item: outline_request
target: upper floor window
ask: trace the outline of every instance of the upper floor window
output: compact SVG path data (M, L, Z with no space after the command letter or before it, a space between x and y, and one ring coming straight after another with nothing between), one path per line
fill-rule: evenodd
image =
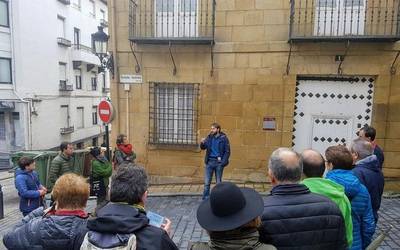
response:
M72 5L77 8L80 9L81 9L81 0L72 0Z
M101 9L100 10L101 17L100 18L104 20L106 20L106 17L105 10Z
M74 69L75 81L76 89L82 89L82 78L81 69L76 69L75 71Z
M9 15L8 4L8 0L0 0L0 26L9 27Z
M76 122L77 128L84 128L84 107L77 107L77 118Z
M12 82L11 63L11 59L9 58L1 58L0 56L0 84L11 84Z
M97 108L99 107L95 106L92 106L92 123L93 125L97 125L98 124L97 113Z
M90 9L89 14L93 17L97 16L96 15L96 11L95 2L92 0L90 0Z
M97 89L97 78L96 74L92 72L91 75L91 89L94 91L98 90Z
M57 24L58 37L63 38L65 38L65 18L61 16L58 15L57 18Z

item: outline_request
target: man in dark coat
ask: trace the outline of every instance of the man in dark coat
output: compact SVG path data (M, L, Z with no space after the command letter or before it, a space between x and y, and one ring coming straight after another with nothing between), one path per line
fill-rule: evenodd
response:
M200 147L202 150L206 150L205 161L205 181L203 195L203 200L207 199L210 194L210 186L212 179L213 173L215 172L216 183L220 183L222 181L222 177L224 168L228 165L229 161L230 151L230 146L228 138L225 133L221 132L221 126L217 123L213 123L211 126L211 130L209 135L201 140Z
M264 199L264 212L262 216L262 225L260 229L260 241L274 245L277 249L323 249L325 250L330 249L334 250L347 248L345 223L341 212L337 205L328 198L311 192L305 185L299 184L302 172L302 166L298 154L292 150L287 148L279 148L273 152L270 158L268 174L271 180L272 187L271 194Z
M376 155L378 160L380 169L382 169L382 168L384 161L384 154L382 148L376 143L375 139L376 135L376 129L370 126L366 125L364 127L360 129L360 131L356 134L361 138L363 138L369 141L371 144L373 148L373 154Z
M178 248L170 238L168 234L171 223L167 218L166 223L161 225L161 228L150 225L149 220L146 215L145 205L147 198L148 179L145 170L141 167L136 166L132 163L122 163L112 177L110 195L110 202L96 211L96 217L89 220L87 224L89 241L96 246L100 248L109 248L118 246L122 246L127 242L123 242L135 233L138 250L177 250Z
M363 138L358 138L353 141L350 148L353 158L354 167L352 171L358 178L363 185L367 188L371 198L371 202L375 221L376 223L378 219L378 211L380 207L384 186L384 178L383 174L381 170L379 161L376 155L373 154L373 148L371 143L367 140Z

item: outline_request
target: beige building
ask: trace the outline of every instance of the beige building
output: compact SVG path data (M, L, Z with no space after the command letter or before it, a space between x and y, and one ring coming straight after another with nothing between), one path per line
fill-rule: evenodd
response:
M111 97L118 113L113 123L112 143L119 132L127 134L138 156L138 162L144 164L151 175L166 177L157 180L190 181L202 181L204 169L203 154L197 144L208 134L211 122L218 121L230 139L231 151L230 163L224 173L224 178L242 182L266 180L267 157L279 146L293 147L298 151L311 147L323 151L330 145L350 142L359 128L365 124L372 124L377 130L377 142L385 151L384 173L386 177L400 177L400 70L397 70L399 50L399 0L378 1L370 0L344 1L332 0L108 0L111 40L109 50L113 52L116 66L116 76L111 85Z

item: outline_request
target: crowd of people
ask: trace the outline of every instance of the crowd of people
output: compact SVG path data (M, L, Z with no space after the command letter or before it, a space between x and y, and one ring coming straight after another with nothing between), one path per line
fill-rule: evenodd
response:
M384 184L384 178L382 172L383 152L374 142L376 131L371 127L362 128L357 138L349 146L339 145L327 147L324 155L310 148L299 153L289 148L278 148L269 157L267 172L272 188L269 195L264 198L252 188L239 188L235 183L222 181L222 170L228 163L230 151L227 136L221 133L219 124L212 124L212 133L201 142L202 149L206 149L206 182L202 200L197 210L197 221L206 230L210 238L209 242L196 242L189 247L193 250L246 249L268 250L277 249L365 249L370 243L375 232ZM100 148L93 148L90 153L93 157L90 181L72 172L70 163L73 150L71 143L60 144L60 155L54 159L50 169L48 191L39 181L33 159L25 157L21 158L16 176L16 186L21 199L20 208L25 218L4 236L3 243L9 249L134 249L161 250L178 249L171 237L171 221L165 217L159 226L152 225L147 215L148 177L144 168L134 163L135 155L125 136L118 136L117 152L111 163ZM101 201L93 214L89 215L84 211L89 195L94 192ZM51 190L53 204L47 208L42 206L44 194ZM209 189L213 172L217 173L217 183L210 193ZM112 165L117 165L112 176ZM93 184L104 188L94 188Z

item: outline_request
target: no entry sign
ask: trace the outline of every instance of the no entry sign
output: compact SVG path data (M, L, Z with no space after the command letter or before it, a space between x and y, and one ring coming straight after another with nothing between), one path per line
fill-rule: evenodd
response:
M101 121L102 121L107 124L111 122L113 120L114 116L114 110L113 106L110 101L104 100L100 102L98 106L98 113Z

